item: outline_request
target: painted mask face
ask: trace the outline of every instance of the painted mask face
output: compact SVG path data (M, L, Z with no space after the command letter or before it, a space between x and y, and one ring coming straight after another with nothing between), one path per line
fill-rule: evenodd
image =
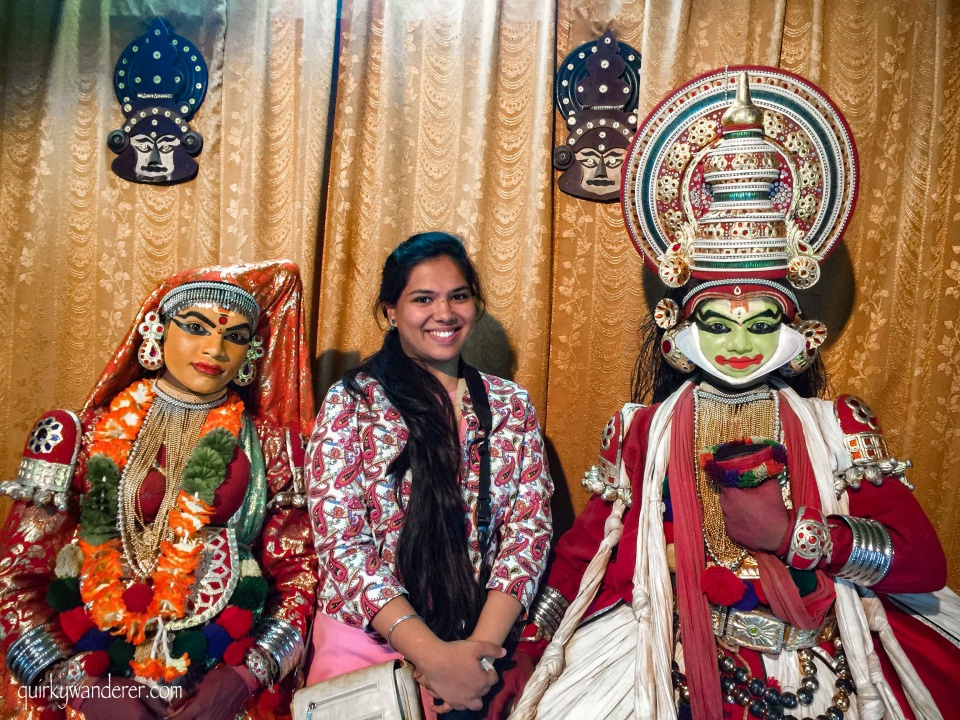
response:
M179 139L173 135L164 135L155 139L145 134L139 134L132 137L130 142L137 154L135 170L138 177L146 179L156 178L171 175L174 169L174 149L181 144Z
M743 300L733 299L712 299L699 304L692 315L699 332L699 341L702 353L719 373L732 378L746 377L764 366L773 356L778 346L783 318L783 312L779 304L771 298L757 297Z
M129 142L110 166L118 176L132 182L167 185L186 181L196 177L199 165L185 146L184 135L185 124L177 125L174 120L158 112L140 120L130 130Z
M402 348L407 355L422 365L442 382L456 378L461 349L474 327L477 312L474 297L469 285L456 263L448 257L444 256L422 262L415 266L396 305L387 308L388 320L395 321Z
M182 310L172 317L167 325L163 343L165 368L162 377L179 389L202 395L213 393L223 389L236 375L243 361L254 331L246 317L233 311L217 308L194 306Z
M595 128L584 135L572 149L574 154L574 162L561 176L558 181L558 187L564 192L573 196L596 201L608 202L618 200L620 196L622 167L629 143L629 138L609 128Z

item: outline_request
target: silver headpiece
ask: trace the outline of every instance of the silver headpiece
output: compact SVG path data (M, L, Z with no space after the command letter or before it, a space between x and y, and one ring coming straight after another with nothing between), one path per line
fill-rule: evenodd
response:
M256 300L251 294L239 286L224 282L214 281L196 281L186 283L175 288L166 294L160 303L159 310L164 321L186 308L194 306L213 306L230 310L244 315L255 329L258 322L260 309Z

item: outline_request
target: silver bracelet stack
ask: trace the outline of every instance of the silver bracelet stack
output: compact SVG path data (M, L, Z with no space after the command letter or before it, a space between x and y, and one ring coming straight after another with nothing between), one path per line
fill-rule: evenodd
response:
M44 672L53 664L66 659L71 653L71 645L63 634L58 631L51 632L46 626L38 626L22 634L10 645L6 657L6 664L11 673L22 686L34 686L42 677Z
M270 659L275 669L275 677L269 678L273 681L266 684L273 684L286 676L296 668L304 650L304 642L299 633L289 622L278 618L265 618L258 623L252 634L255 646L262 650ZM250 653L247 657L247 666L256 677L260 667L256 670L250 665Z
M852 534L852 546L849 558L836 575L862 586L867 587L877 584L887 575L893 562L894 550L889 533L881 523L871 519L840 515L840 518L850 527Z
M559 591L549 586L545 586L531 609L531 620L539 629L538 636L551 640L561 622L569 604Z

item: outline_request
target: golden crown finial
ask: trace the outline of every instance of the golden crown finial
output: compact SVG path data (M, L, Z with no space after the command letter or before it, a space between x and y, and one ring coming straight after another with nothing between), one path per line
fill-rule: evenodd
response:
M721 119L721 123L724 130L761 128L763 121L763 115L762 110L753 104L750 95L748 73L744 71L738 75L736 98L733 105L725 111Z

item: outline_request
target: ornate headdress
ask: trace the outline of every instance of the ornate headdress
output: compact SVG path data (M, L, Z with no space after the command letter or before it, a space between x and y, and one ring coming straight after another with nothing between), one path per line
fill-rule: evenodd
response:
M246 405L254 415L266 415L281 427L292 427L295 432L308 434L315 419L305 317L302 304L302 284L297 266L289 261L268 261L259 263L226 267L209 267L180 272L166 279L146 299L132 325L86 401L84 410L104 405L144 373L137 359L141 341L140 327L149 315L158 313L169 314L187 306L205 302L217 304L245 315L262 338L264 355L259 376L248 388L250 400Z
M115 70L114 89L125 118L123 125L109 134L106 145L118 155L111 165L113 171L120 177L132 182L167 185L192 180L198 173L198 164L194 158L202 151L203 139L199 132L190 128L189 123L202 104L207 90L208 70L202 54L193 42L173 32L169 24L160 17L150 21L147 31L130 42L118 59Z
M159 304L160 315L166 320L186 308L201 305L208 305L237 312L247 318L253 327L257 326L260 311L256 299L248 292L237 285L224 282L198 281L185 284L175 288L166 294Z
M622 206L628 232L639 252L669 288L688 288L681 307L669 300L662 301L655 316L659 326L667 331L665 355L676 368L685 364L676 344L683 345L679 322L705 297L775 296L803 339L794 341L799 350L781 371L791 375L809 366L825 336L825 327L816 321L799 321L799 300L789 287L805 291L820 279L819 265L837 245L854 209L858 185L857 153L851 134L842 114L818 88L798 76L771 67L745 66L714 71L688 82L663 100L640 125L625 164Z

